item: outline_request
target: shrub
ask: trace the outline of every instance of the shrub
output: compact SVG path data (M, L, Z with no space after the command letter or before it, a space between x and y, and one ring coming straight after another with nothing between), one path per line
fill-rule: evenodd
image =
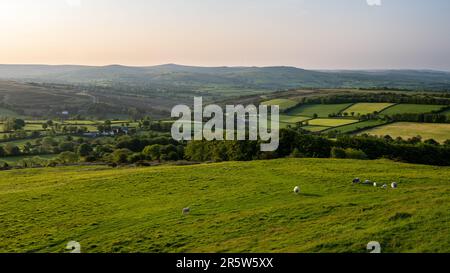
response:
M63 164L74 163L78 162L78 159L79 161L78 155L73 152L66 151L68 152L63 152L58 155L57 160L59 162Z
M333 147L331 151L331 157L334 158L338 158L343 159L341 158L346 158L346 151L344 149L336 147Z
M353 159L367 159L368 157L363 151L350 148L346 148L345 151L346 158Z
M128 162L128 158L132 153L133 152L128 149L118 149L113 152L112 157L113 162L118 163L126 163Z

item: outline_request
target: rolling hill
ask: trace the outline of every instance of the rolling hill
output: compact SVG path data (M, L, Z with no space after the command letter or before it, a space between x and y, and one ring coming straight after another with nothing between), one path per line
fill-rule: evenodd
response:
M322 159L282 159L269 161L232 162L186 166L164 166L147 168L69 167L0 171L0 239L0 252L64 252L67 243L74 240L80 242L82 252L295 252L367 252L366 246L369 241L379 241L383 252L450 252L449 221L449 186L450 168L397 163L385 160L369 161ZM378 182L378 187L351 184L355 177ZM398 189L381 189L380 185L394 182L398 182ZM181 212L183 207L191 207L191 215L183 216ZM298 185L301 189L300 195L293 194L293 188Z
M14 65L0 65L0 79L9 79L60 83L107 84L118 84L165 86L182 86L200 89L210 86L235 87L246 89L268 89L273 90L293 88L303 88L307 87L320 88L384 87L397 88L435 90L437 91L450 90L450 73L430 70L390 70L368 71L318 71L308 70L292 67L202 67L186 66L170 64L156 66L140 67L133 67L117 65L101 66L103 67L82 66Z

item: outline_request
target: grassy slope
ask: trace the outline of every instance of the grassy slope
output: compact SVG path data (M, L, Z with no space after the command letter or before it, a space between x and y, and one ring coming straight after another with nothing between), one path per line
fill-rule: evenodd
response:
M349 133L368 127L373 127L385 124L385 122L381 120L367 120L369 121L364 121L351 124L342 126L341 127L331 128L328 130L326 131L338 131L341 133Z
M280 122L289 123L295 124L296 123L308 120L310 120L310 118L309 117L297 116L280 115L279 120Z
M383 111L381 114L385 115L389 115L407 113L428 113L433 111L437 111L441 110L444 106L440 105L434 105L414 104L399 104L392 107L390 107Z
M403 122L397 122L395 123L386 125L367 130L363 132L368 134L381 136L388 135L392 137L401 137L405 139L420 135L424 140L429 139L433 139L439 142L443 142L450 138L450 124L441 124L425 123Z
M280 111L284 111L290 108L295 106L298 102L288 99L275 99L267 101L266 101L261 104L266 105L278 105L280 110Z
M302 105L293 109L289 111L288 115L297 115L313 117L314 113L318 115L318 117L328 117L329 114L338 114L344 109L350 106L350 102L345 104L324 104L306 105Z
M345 110L345 112L350 113L354 112L356 116L358 113L362 115L367 114L373 113L375 111L380 112L389 107L393 105L393 103L357 103Z
M385 161L365 161L318 159L284 159L271 161L235 162L178 167L165 166L149 168L111 169L76 167L6 171L0 173L0 252L62 252L66 243L72 240L80 241L83 252L245 252L365 252L366 243L373 240L381 242L383 252L450 252L449 220L450 189L449 184L450 168L402 164ZM356 176L382 183L399 182L399 190L383 189L359 185L354 187L350 181ZM181 216L181 209L187 206L193 208L190 216ZM295 185L300 185L303 193L297 196L291 192Z
M327 119L323 118L325 119L314 119L309 121L309 125L318 126L320 126L333 127L346 125L358 122L357 120L345 119Z

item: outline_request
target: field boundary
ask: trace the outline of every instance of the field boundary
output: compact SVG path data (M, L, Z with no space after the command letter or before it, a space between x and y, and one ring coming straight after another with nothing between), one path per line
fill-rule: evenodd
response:
M387 110L398 105L401 105L401 103L394 103L394 104L385 108L381 111L378 113L381 114Z
M338 114L340 114L344 113L344 111L348 109L358 103L351 103L350 105L340 111Z
M390 122L386 121L388 122L382 124L371 126L366 127L362 129L355 129L357 130L347 132L346 134L352 134L357 133L357 132L366 130L375 128L381 126L387 125L388 124L393 123L395 122ZM333 127L329 129L324 131L324 132L328 131L330 132L336 129L350 125L357 125L355 124L366 122L364 121L358 121L360 122L352 123L350 124Z
M352 135L360 133L367 130L377 128L383 126L389 125L397 122L394 121L390 121L386 122L386 123L373 126L364 128L365 129L354 130L356 131L349 132L349 134L353 134Z

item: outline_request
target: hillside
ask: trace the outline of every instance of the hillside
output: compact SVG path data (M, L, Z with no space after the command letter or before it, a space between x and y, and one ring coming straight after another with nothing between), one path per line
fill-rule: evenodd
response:
M143 67L131 67L116 65L98 67L88 66L66 66L30 65L0 65L0 79L9 79L61 83L111 85L118 84L163 88L183 87L196 90L205 90L219 88L225 91L230 88L251 89L266 89L273 90L310 87L315 88L328 88L381 87L434 90L440 91L445 90L450 90L450 72L423 70L390 70L368 71L318 71L308 70L292 67L202 67L186 66L171 64L164 65Z
M383 252L450 252L449 232L450 168L414 165L383 161L364 161L321 159L284 159L271 161L235 162L186 166L166 166L146 168L73 167L0 171L0 238L0 252L63 252L66 243L73 240L81 242L82 252L364 252L368 241L380 241ZM379 185L396 181L400 184L398 190L351 184L354 177L376 181ZM181 216L181 209L188 206L193 210L189 216ZM302 193L296 196L292 191L295 185L300 185Z

